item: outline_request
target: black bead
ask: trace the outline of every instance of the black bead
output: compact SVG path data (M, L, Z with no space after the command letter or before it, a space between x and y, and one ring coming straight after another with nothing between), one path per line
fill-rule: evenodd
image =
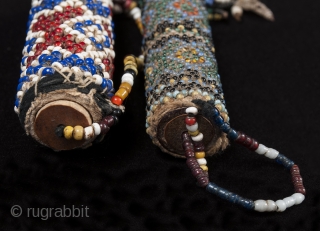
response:
M56 128L55 133L58 137L64 137L64 130L65 126L64 125L60 125Z

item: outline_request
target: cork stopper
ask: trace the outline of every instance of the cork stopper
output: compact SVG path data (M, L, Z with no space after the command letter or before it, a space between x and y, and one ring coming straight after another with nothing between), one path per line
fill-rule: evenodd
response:
M69 126L73 126L80 125L83 127L89 126L92 122L92 119L89 113L84 107L79 104L72 101L64 100L58 100L53 102L49 103L44 106L37 112L34 123L34 130L38 141L43 144L57 151L74 149L81 147L85 144L85 140L78 141L73 139L68 140L63 137L58 137L55 132L57 127L61 125Z

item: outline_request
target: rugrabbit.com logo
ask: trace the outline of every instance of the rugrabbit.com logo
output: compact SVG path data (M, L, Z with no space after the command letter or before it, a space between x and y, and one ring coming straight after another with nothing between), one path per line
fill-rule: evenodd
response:
M34 218L39 218L42 220L47 220L52 217L57 218L89 218L89 207L81 205L80 207L77 207L73 205L69 207L68 207L64 205L62 207L58 208L28 208L23 210L21 206L19 205L15 205L13 206L12 206L10 211L12 216L16 218L20 217L26 214L28 218L29 217Z

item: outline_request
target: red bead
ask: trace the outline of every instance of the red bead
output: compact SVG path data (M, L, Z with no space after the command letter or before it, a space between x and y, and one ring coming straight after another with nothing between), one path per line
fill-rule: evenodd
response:
M101 121L105 123L110 127L112 127L114 124L114 117L112 116L108 116L106 117Z
M86 44L84 42L80 42L79 44L83 50L86 46Z
M74 41L68 40L65 42L65 44L67 47L72 46L73 46L74 43L72 42Z
M59 47L57 46L61 47L62 45L63 44L59 41L58 41L54 43L54 46Z
M103 59L102 61L104 65L109 66L110 64L110 60L108 59Z
M66 6L65 9L65 14L68 10L69 11L73 8L70 6Z
M75 53L82 53L83 51L83 49L79 48L80 49L76 49Z
M111 98L111 102L114 104L119 106L122 105L123 101L120 97L116 96L114 96Z
M107 126L107 124L103 123L99 123L101 130L101 134L104 135L111 129L109 128L111 127Z
M186 117L185 122L188 126L191 126L195 124L196 122L196 118L194 117Z
M38 17L38 21L42 21L46 19L47 18L43 15L42 15Z
M42 52L42 50L37 50L34 55L37 56L39 56Z
M53 38L54 41L60 41L61 40L61 36L57 35L56 34Z
M69 51L73 53L74 52L74 48L72 46L68 46L66 49Z

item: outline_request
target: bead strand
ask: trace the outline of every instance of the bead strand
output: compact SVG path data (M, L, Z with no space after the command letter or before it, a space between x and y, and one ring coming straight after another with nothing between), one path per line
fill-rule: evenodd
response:
M58 137L63 137L68 140L72 139L80 141L81 140L89 140L100 135L104 135L108 133L111 127L117 125L119 120L118 116L122 114L121 110L119 109L114 109L113 115L109 115L103 118L100 122L96 123L94 123L90 126L85 127L85 128L79 125L73 127L71 126L60 126L56 129L56 133Z
M115 94L111 99L112 103L118 106L122 105L124 100L126 99L131 91L133 84L134 84L134 80L138 74L138 69L141 68L143 61L140 57L138 58L132 55L129 55L124 58L124 73L121 80L121 84L118 91Z
M198 185L201 187L205 187L208 185L209 181L208 175L206 171L204 171L199 162L199 159L196 158L196 154L194 150L192 139L187 131L182 134L183 146L187 160L186 162L193 175L197 180Z
M300 172L299 167L290 160L276 150L271 148L268 148L262 144L260 144L252 138L241 132L237 132L231 128L229 124L225 122L219 111L215 106L208 105L212 107L211 121L221 128L221 130L227 134L229 138L260 155L263 155L271 159L275 159L276 162L284 166L285 168L290 169L295 190L294 194L281 200L274 201L272 200L258 200L254 201L243 198L238 195L219 187L215 184L208 181L206 187L207 191L233 203L238 204L247 209L254 210L261 212L268 212L275 211L282 212L294 205L302 203L305 198L305 190ZM198 129L198 125L195 116L199 113L196 107L190 107L186 109L187 116L185 120L187 131L182 134L183 145L188 166L191 170L196 179L199 173L193 169L197 168L194 161L197 156L197 151L195 154L195 150L198 146L198 150L204 152L198 155L197 163L200 167L201 164L206 165L206 161L203 161L205 155L204 151L204 147L202 143L203 135L198 136L201 134ZM187 161L191 158L191 164ZM201 167L205 173L205 168Z

